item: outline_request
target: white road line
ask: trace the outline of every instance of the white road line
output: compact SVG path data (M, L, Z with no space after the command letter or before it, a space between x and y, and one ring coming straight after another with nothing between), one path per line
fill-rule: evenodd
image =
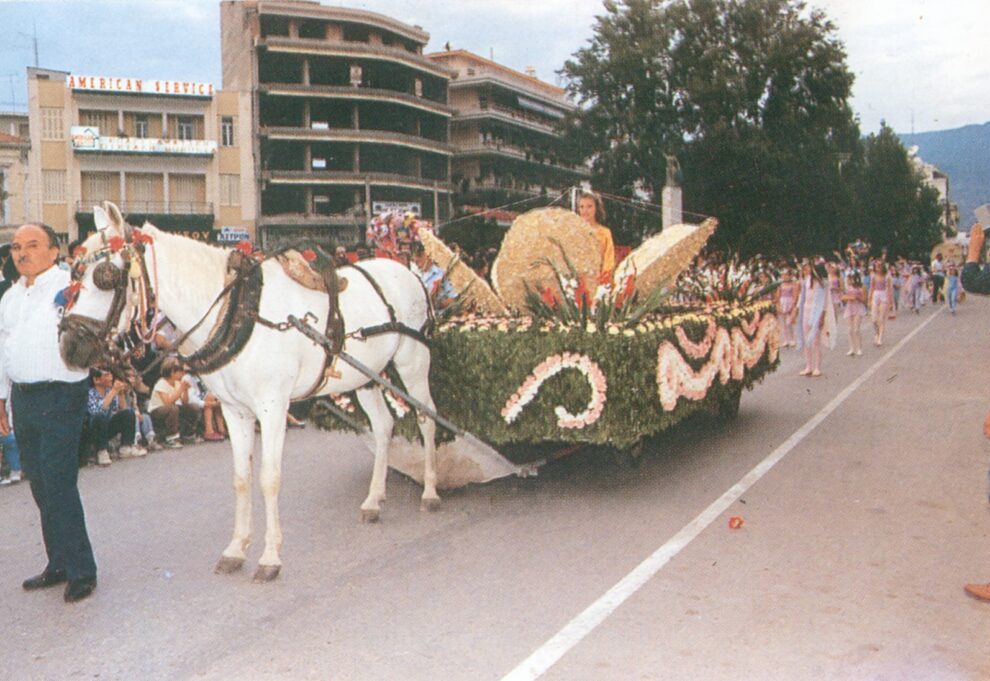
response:
M770 454L676 534L598 599L564 626L561 630L504 677L500 681L533 681L541 676L646 583L782 459L834 411L898 351L933 320L943 310L943 306L901 340L866 371L849 385Z

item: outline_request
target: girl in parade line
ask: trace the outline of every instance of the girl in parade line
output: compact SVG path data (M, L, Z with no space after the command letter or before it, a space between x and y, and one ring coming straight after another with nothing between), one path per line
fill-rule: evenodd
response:
M874 266L874 271L870 289L870 311L874 327L874 346L883 346L883 339L889 306L893 298L892 283L888 273L886 264L878 261Z
M835 314L838 316L842 309L843 302L841 288L842 290L842 280L840 276L838 267L835 263L829 262L826 266L828 274L828 285L832 302L835 307Z
M901 290L903 285L903 278L900 271L895 265L891 268L890 272L893 295L893 299L889 315L889 319L896 319L896 314L900 305Z
M781 347L796 347L794 327L797 316L797 301L801 284L793 279L793 274L791 268L785 268L782 272L782 281L776 292L776 304L780 318L782 338Z
M916 314L920 314L921 298L923 285L920 266L913 266L908 282L908 288L909 304L912 311Z
M951 314L955 315L958 301L959 287L959 275L958 268L953 264L948 267L945 286L946 291L945 296L949 306Z
M823 334L829 349L834 349L836 324L834 311L827 282L829 278L824 264L805 264L803 271L800 297L798 302L797 347L803 348L806 365L799 375L817 377L821 376L821 347Z
M859 273L853 273L849 279L845 294L842 297L845 304L844 318L849 322L849 340L850 348L846 355L853 356L862 356L861 321L867 310L865 305L866 295L862 285L862 279Z

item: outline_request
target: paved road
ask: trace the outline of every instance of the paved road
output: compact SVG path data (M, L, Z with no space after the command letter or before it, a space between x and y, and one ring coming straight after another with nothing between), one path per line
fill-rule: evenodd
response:
M284 570L276 584L251 584L252 567L231 577L210 572L232 527L231 466L225 444L207 444L82 472L81 485L101 572L96 596L73 607L62 604L60 590L25 594L19 582L43 566L40 533L27 485L0 489L0 679L228 680L492 680L537 678L519 666L535 651L552 659L541 678L553 680L754 679L990 679L990 606L965 597L963 583L990 579L990 507L987 502L988 451L980 426L990 402L990 301L967 301L956 317L927 308L920 317L903 316L892 324L887 345L854 359L837 350L826 355L824 379L800 378L797 354L787 350L781 370L744 397L739 418L725 427L699 421L655 442L639 467L576 456L543 470L537 479L511 479L447 494L440 513L419 514L417 487L393 475L382 524L360 525L357 512L370 476L370 457L354 438L306 430L289 433L283 490ZM615 611L565 644L546 643L678 532L687 537L639 590L625 590ZM775 450L786 455L708 524L693 520ZM727 528L731 514L746 519L741 530ZM884 357L886 361L857 386L857 379ZM261 499L255 499L255 522L262 523ZM250 555L260 556L260 536Z

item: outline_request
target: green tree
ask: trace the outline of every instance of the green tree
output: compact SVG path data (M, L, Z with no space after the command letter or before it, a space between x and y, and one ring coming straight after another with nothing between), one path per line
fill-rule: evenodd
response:
M901 141L890 127L882 123L879 133L872 134L866 139L863 162L857 173L858 205L861 232L875 247L887 246L891 256L903 256L916 259L927 259L933 246L942 240L938 191L924 183L920 170L914 165Z
M606 0L589 45L579 50L561 71L581 106L565 123L570 145L585 150L592 161L595 185L616 194L644 193L656 202L665 180L665 153L674 153L681 159L686 210L720 218L714 244L750 252L829 252L841 243L853 214L854 190L839 172L839 159L860 155L859 131L848 104L853 78L845 63L845 53L827 16L795 0L677 0L669 3L646 0ZM616 238L634 242L642 236L643 224L622 224Z

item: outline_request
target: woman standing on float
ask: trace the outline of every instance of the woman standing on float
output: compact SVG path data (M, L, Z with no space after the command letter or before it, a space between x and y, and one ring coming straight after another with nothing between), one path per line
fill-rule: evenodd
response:
M799 375L817 377L821 376L821 346L823 333L830 350L834 348L836 332L835 314L828 285L828 272L823 264L805 265L802 271L801 291L798 303L797 346L803 348L806 365Z
M594 235L598 241L601 258L600 271L602 281L610 283L612 274L615 268L615 254L612 234L609 228L600 223L606 219L603 203L599 195L588 192L582 192L579 197L577 208L578 214L589 223L594 230Z

